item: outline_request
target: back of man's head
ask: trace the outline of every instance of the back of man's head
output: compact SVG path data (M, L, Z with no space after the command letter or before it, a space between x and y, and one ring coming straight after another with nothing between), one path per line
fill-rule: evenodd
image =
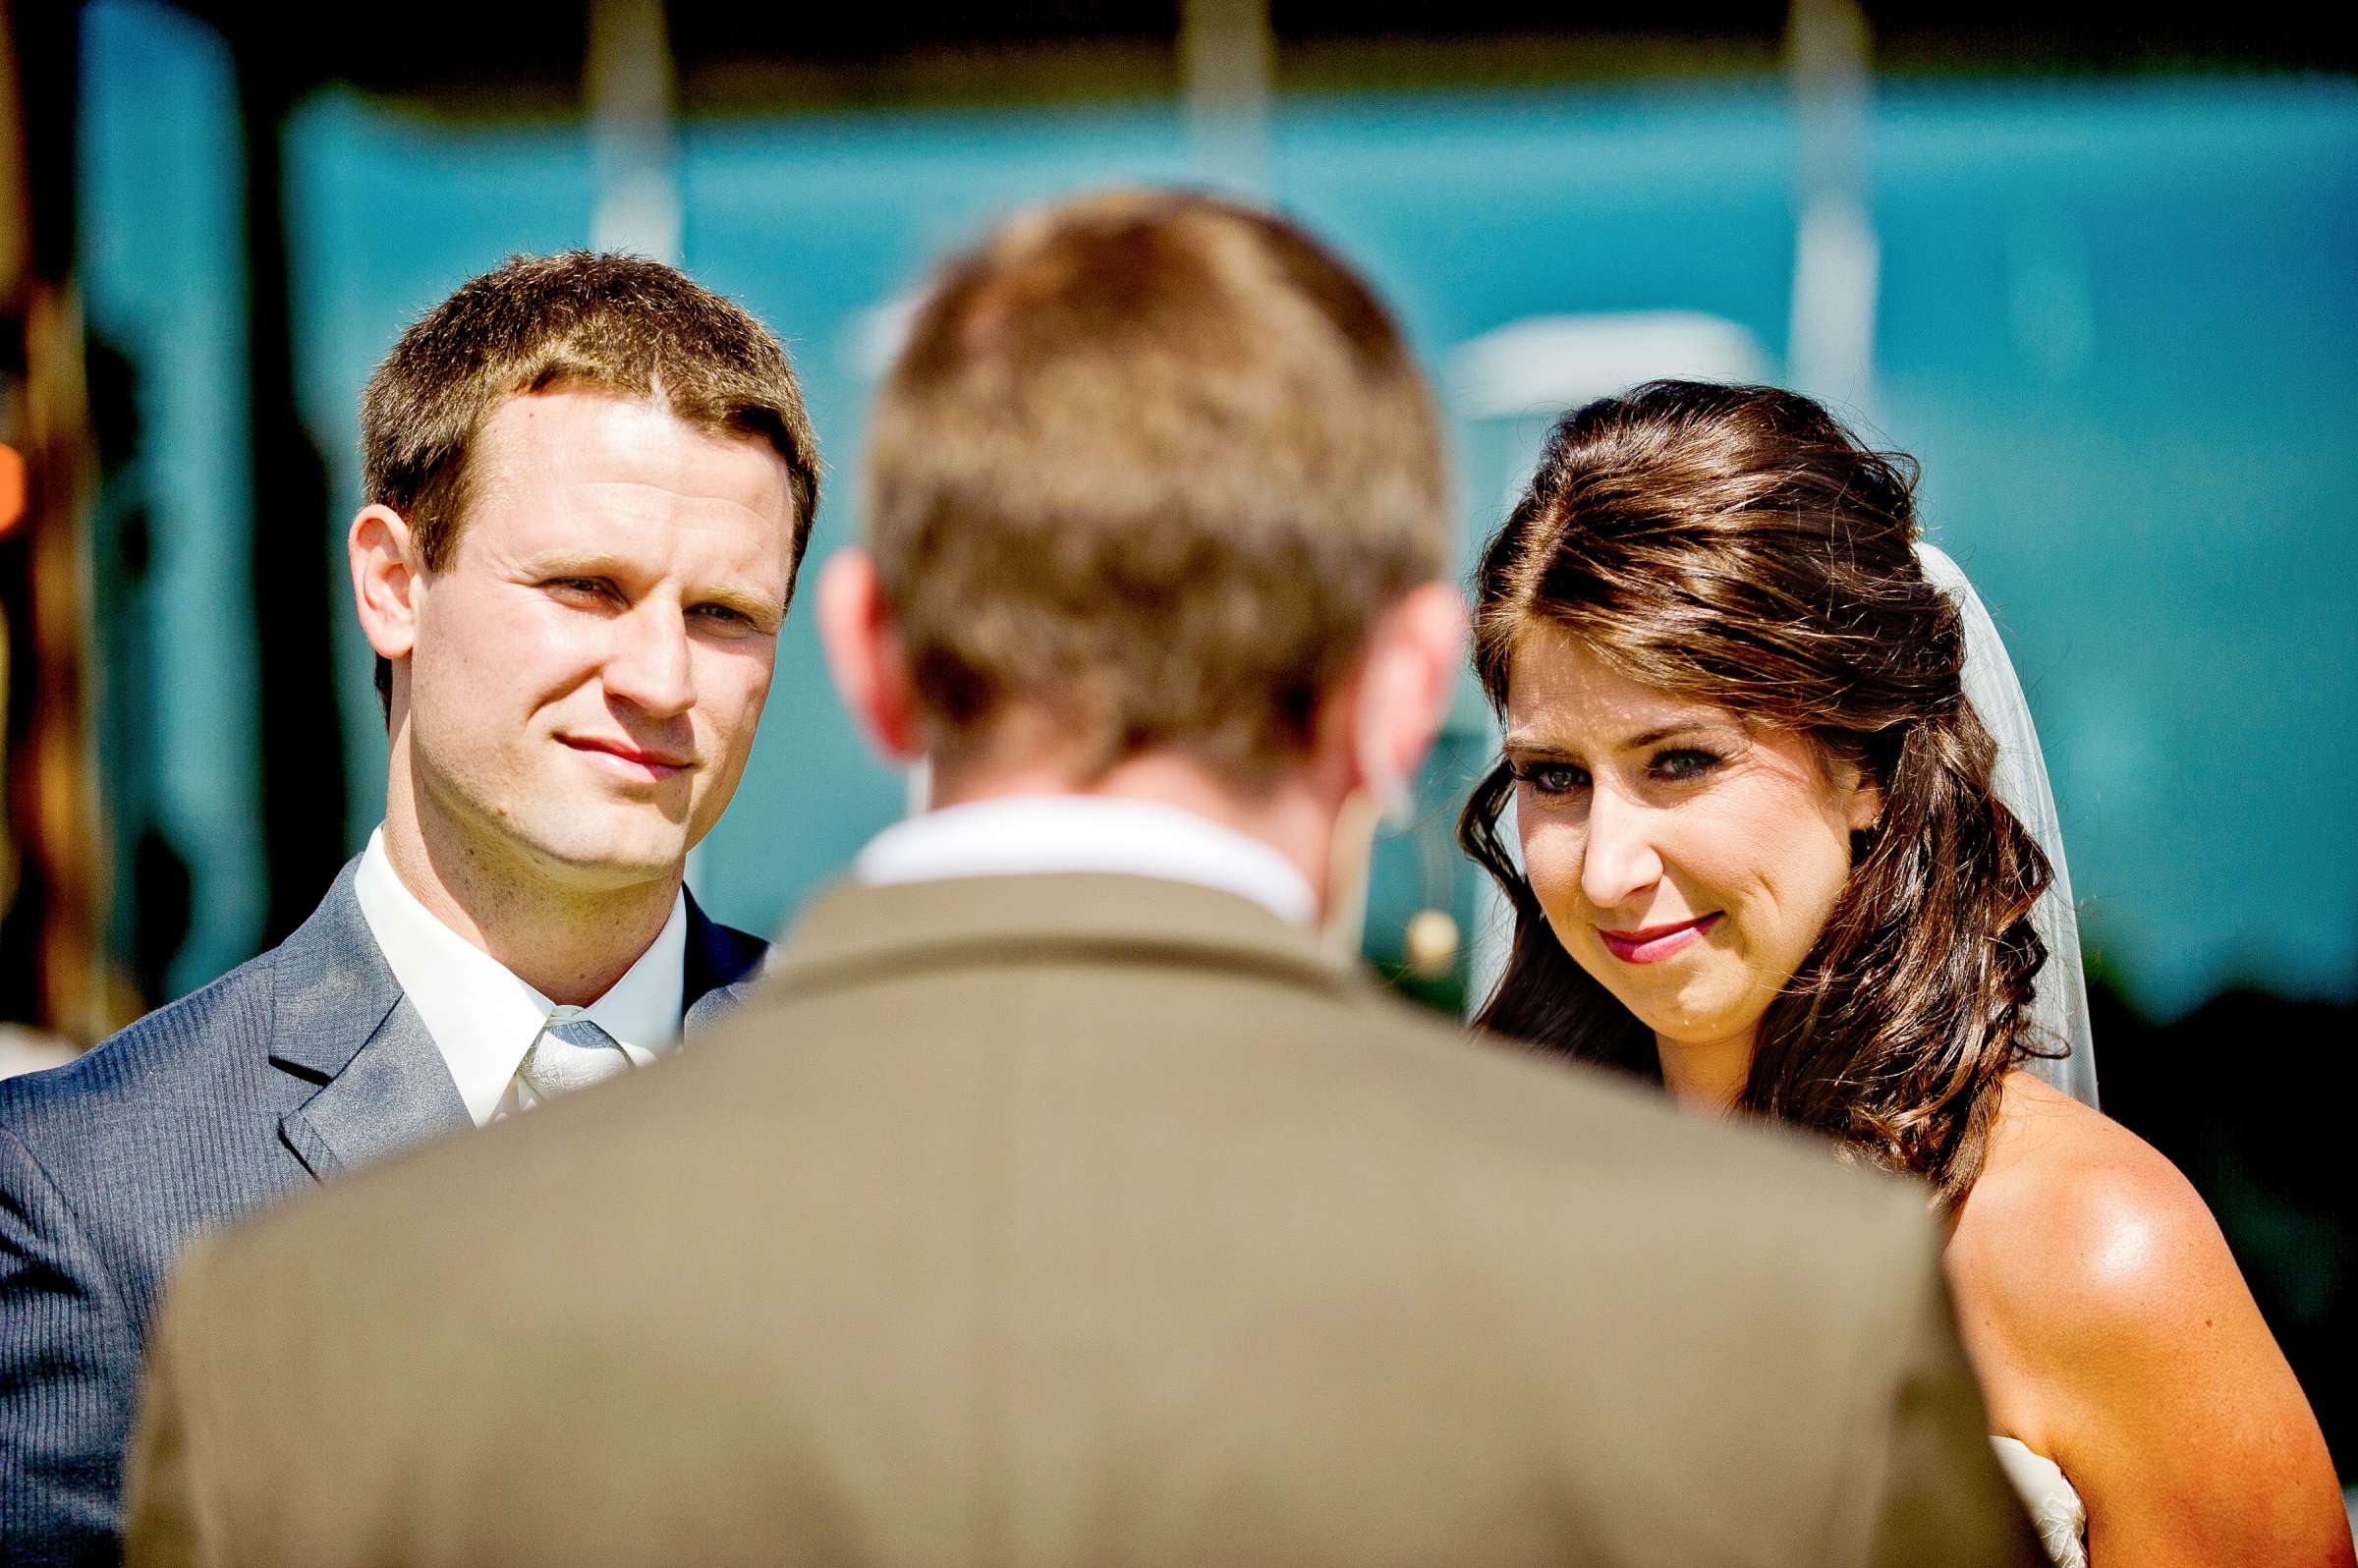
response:
M544 256L519 255L471 280L407 329L370 379L361 406L365 502L400 513L426 570L441 571L454 556L476 477L472 461L476 441L491 412L509 398L562 387L657 400L698 431L765 440L787 465L794 502L793 559L800 563L820 484L816 444L789 360L772 335L750 313L667 265L632 255L574 252ZM390 700L389 666L378 659L379 696Z
M907 664L923 749L944 767L990 752L996 728L1017 712L1047 721L1081 781L1149 751L1181 755L1244 789L1265 787L1309 748L1319 706L1355 666L1376 622L1410 590L1444 572L1448 541L1444 450L1431 395L1383 306L1353 272L1301 230L1276 217L1200 195L1118 191L1017 216L947 265L923 303L876 411L868 457L870 549Z

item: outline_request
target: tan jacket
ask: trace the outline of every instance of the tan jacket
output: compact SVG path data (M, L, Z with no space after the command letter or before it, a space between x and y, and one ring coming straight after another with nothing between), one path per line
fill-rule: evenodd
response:
M1325 958L1311 938L1231 895L1136 877L1038 875L841 891L815 909L745 1013L675 1063L350 1179L199 1252L167 1299L139 1426L129 1504L134 1563L1251 1564L2029 1564L2040 1560L1992 1456L1916 1190L1841 1170L1819 1150L1676 1115L1656 1097L1415 1016Z

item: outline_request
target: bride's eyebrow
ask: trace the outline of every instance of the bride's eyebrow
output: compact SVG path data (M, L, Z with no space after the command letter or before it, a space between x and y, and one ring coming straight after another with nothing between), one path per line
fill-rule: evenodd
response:
M1653 726L1610 743L1610 751L1641 751L1674 738L1706 736L1728 727L1725 721L1712 716L1698 715ZM1537 738L1528 731L1509 731L1502 739L1502 750L1527 757L1581 762L1586 755L1582 749Z
M1642 750L1676 737L1702 733L1716 727L1711 721L1698 719L1681 721L1650 729L1625 739L1620 744L1621 750Z

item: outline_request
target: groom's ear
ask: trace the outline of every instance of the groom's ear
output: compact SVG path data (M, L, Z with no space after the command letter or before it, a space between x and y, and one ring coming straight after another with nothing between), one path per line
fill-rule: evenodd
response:
M379 503L362 507L347 532L348 560L357 615L365 635L377 656L395 662L407 657L414 648L417 634L418 587L423 572L409 524L401 514Z
M916 718L914 679L873 560L859 548L847 548L830 557L821 569L816 597L818 633L834 685L844 705L877 751L895 764L911 764L923 757L923 744Z
M1438 734L1454 694L1470 620L1463 597L1453 585L1435 582L1413 588L1376 622L1348 692L1353 783L1386 801L1405 795Z

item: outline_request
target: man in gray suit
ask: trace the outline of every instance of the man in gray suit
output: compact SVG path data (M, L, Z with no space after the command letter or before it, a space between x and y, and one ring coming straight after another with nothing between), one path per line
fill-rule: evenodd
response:
M0 1557L13 1565L103 1559L113 1554L117 1488L144 1331L165 1271L192 1234L431 1135L496 1120L572 1087L646 1063L720 1013L759 966L765 944L707 920L683 889L684 857L726 808L752 744L815 497L818 465L789 361L760 323L670 268L636 258L576 253L515 260L469 283L407 331L370 383L363 409L366 499L348 534L355 596L388 712L390 760L384 821L308 922L279 947L124 1031L67 1068L0 1084ZM499 1198L443 1216L464 1235Z
M1414 1013L1362 980L1319 926L1342 921L1376 803L1402 792L1456 686L1464 611L1446 584L1446 487L1435 413L1388 315L1357 278L1293 226L1205 197L1119 193L1018 218L950 267L922 306L871 425L870 549L829 563L818 611L840 690L890 755L930 761L935 810L884 832L788 941L766 992L680 1066L343 1184L193 1255L161 1316L130 1485L133 1558L151 1563L1514 1564L2029 1564L2038 1552L1997 1470L1948 1310L1922 1190L1839 1169L1825 1150L1679 1117L1657 1098Z

